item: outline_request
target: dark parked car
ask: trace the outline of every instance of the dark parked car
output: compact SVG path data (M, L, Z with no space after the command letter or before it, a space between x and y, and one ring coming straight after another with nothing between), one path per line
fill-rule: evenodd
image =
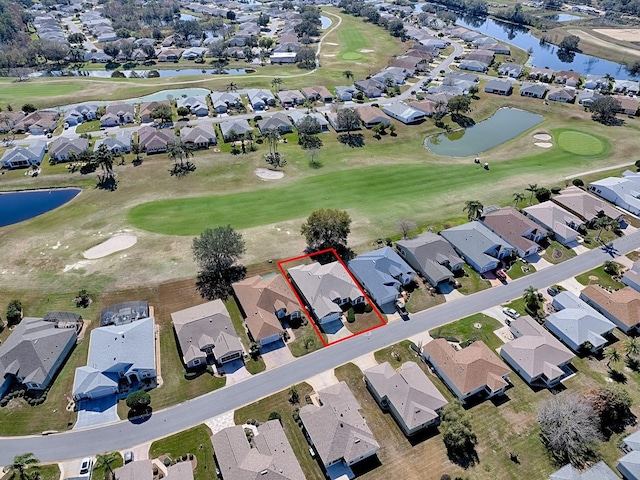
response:
M548 288L547 289L547 293L551 296L553 297L559 294L560 292L559 290L554 287L550 287Z

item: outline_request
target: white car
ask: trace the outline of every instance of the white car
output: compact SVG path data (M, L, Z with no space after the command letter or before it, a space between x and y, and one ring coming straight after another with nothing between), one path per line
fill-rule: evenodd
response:
M511 308L506 307L504 308L503 309L503 313L509 317L513 319L516 319L521 316L520 315L517 311Z
M79 473L79 476L89 478L91 477L93 462L94 462L92 458L84 458L82 461Z

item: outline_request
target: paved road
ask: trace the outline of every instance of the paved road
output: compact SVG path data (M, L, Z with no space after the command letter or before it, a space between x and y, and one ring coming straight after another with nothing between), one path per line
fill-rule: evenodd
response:
M337 367L369 352L375 351L432 328L472 314L520 296L527 286L532 285L537 288L544 288L597 266L612 257L602 249L595 249L555 266L550 267L502 286L492 288L475 294L413 315L408 322L399 321L308 355L275 369L261 373L244 381L155 413L146 423L137 426L126 421L93 429L79 430L47 436L0 438L0 465L8 464L17 453L32 452L43 461L57 461L86 456L107 451L120 450L191 427L209 418L253 402L324 371ZM618 255L622 255L640 247L640 230L613 242Z

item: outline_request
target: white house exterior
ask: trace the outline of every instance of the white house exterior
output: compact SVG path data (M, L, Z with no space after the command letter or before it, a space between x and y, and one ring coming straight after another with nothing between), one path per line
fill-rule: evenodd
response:
M398 102L383 106L383 112L405 124L412 124L423 120L427 118L425 113L402 102Z
M617 177L610 177L590 183L588 188L590 192L594 193L623 209L635 215L640 215L640 174L628 170L623 173L621 178Z

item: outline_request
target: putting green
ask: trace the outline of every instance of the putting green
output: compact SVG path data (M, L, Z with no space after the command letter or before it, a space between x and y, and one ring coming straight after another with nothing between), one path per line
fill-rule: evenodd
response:
M559 133L557 140L559 147L566 151L577 155L588 156L597 155L603 152L605 148L604 142L592 135L572 130L564 130Z
M341 59L344 60L358 60L362 58L362 54L355 52L347 52L345 53L340 55Z
M339 59L352 61L361 59L363 56L360 51L369 47L368 41L357 28L353 27L354 28L341 28L338 34L340 45L343 47L338 56Z

